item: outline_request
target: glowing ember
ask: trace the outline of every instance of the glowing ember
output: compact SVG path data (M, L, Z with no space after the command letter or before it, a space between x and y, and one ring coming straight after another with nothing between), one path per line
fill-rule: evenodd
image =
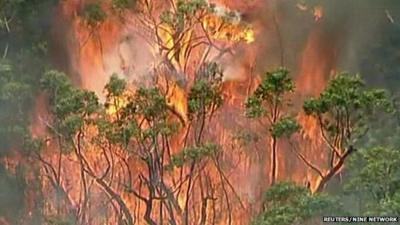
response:
M323 12L324 12L322 7L320 6L315 6L313 10L314 12L314 17L316 21L317 21L321 20L323 16Z

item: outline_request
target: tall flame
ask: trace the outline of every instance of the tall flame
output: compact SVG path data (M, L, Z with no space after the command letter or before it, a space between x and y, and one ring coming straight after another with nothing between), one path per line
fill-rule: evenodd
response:
M203 181L201 176L195 178L199 185L215 185L207 196L211 200L200 207L207 212L208 218L201 218L198 208L192 216L193 221L206 220L205 224L248 224L251 218L260 208L259 195L265 188L265 169L268 163L264 146L267 142L263 136L243 148L235 138L251 129L262 132L266 128L251 123L243 116L243 102L260 81L253 77L259 73L254 67L257 56L262 55L260 45L256 42L254 25L243 21L239 13L229 14L229 7L241 8L246 1L213 1L225 6L217 7L217 11L204 16L201 24L216 44L235 46L239 43L248 44L245 48L229 49L230 55L222 59L218 59L229 73L240 73L240 77L224 76L222 88L225 103L210 122L209 128L205 132L206 137L221 144L224 150L221 155L222 169L230 172L225 174L214 167L203 167L201 171L209 176ZM131 27L133 18L143 12L127 11L125 24L112 15L94 29L90 29L79 15L86 1L66 0L60 6L65 18L71 22L69 29L72 37L67 42L72 69L79 73L80 87L94 91L103 98L103 88L112 73L119 73L131 81L133 76L144 83L157 77L156 81L150 84L158 86L167 99L168 106L184 125L181 132L170 142L163 143L170 146L173 153L181 151L188 126L188 91L192 83L186 74L176 68L188 62L183 62L189 42L196 30L184 34L178 53L174 46L176 41L171 33L172 28L160 23L156 30L164 48L171 49L166 56L175 70L165 72L158 67L165 59L160 56L154 46L145 44L138 34L143 31L137 26ZM73 207L82 203L86 193L84 187L91 184L86 184L78 168L86 163L92 167L95 173L101 174L105 170L112 170L114 175L110 187L119 194L129 211L139 219L136 224L146 224L139 215L144 215L146 208L142 199L134 198L128 193L132 187L142 192L141 185L145 185L143 180L129 180L129 170L137 174L144 173L145 165L139 160L120 149L99 149L89 145L84 153L88 162L82 162L73 154L60 157L55 143L51 142L46 148L47 162L54 165L60 165L58 190L54 190L54 184L49 181L43 181L43 190L55 199L62 193ZM318 23L309 37L299 61L299 70L296 79L299 101L305 97L318 95L324 88L331 72L335 69L337 56L335 40L321 28L322 23ZM100 213L94 207L89 209L85 218L87 224L119 224L118 218L114 213L117 207L108 204L112 196L100 188L91 193L90 204L101 206L106 205ZM318 140L319 131L315 120L300 114L299 119L303 129L301 141L305 140L310 148L301 150L309 157L321 163L327 158L321 152L322 144ZM293 173L296 181L303 179L305 173L310 182L315 182L315 175L308 171L302 171L302 166L291 166L280 165L279 178L283 179ZM122 42L131 38L137 42L136 48L127 49L135 53L145 51L151 52L155 58L148 60L141 57L122 57L119 48ZM106 113L112 117L118 113L118 109L125 106L128 101L127 97L116 98L113 104L108 106ZM200 48L188 65L194 70L198 67L205 50ZM205 199L202 187L195 186L192 194L197 204ZM44 134L43 120L33 123L32 132L40 136ZM86 140L93 140L98 134L96 128L88 126L84 128L89 135L85 136ZM145 73L138 75L126 69L141 66L142 62L148 67ZM316 6L312 11L316 20L321 20L323 16L323 8ZM177 196L178 207L184 210L187 198L182 193ZM293 161L293 157L283 150L278 161ZM56 206L49 204L44 213L50 215L57 211ZM160 198L153 208L167 207ZM110 10L106 2L102 2L103 10ZM302 10L310 10L304 5L297 5ZM43 99L39 98L37 105L43 106ZM42 115L47 113L37 110L36 114ZM228 194L232 200L225 202ZM222 189L222 193L217 193L216 189ZM232 215L228 214L227 209L232 210ZM171 178L171 183L177 182ZM183 186L188 187L186 181ZM112 166L106 166L111 162Z

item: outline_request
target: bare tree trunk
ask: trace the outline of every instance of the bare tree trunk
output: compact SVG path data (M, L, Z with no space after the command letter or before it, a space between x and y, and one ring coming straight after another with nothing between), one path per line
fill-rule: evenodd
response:
M270 173L271 181L271 186L272 186L276 183L277 175L277 155L277 139L274 137L272 137L271 144L271 175Z
M330 180L330 179L338 174L343 168L345 162L348 156L352 154L357 149L354 149L351 145L346 152L341 156L340 157L337 163L317 182L316 187L314 192L319 192L323 191L326 185Z

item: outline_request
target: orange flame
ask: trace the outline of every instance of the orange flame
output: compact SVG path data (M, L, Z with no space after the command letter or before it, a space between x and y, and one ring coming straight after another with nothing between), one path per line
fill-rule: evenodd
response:
M219 40L235 42L245 41L247 44L254 42L255 40L254 32L250 25L246 25L238 20L240 18L235 19L238 21L227 22L226 19L221 16L213 14L209 14L211 15L206 16L203 23L205 28L209 31L214 39Z

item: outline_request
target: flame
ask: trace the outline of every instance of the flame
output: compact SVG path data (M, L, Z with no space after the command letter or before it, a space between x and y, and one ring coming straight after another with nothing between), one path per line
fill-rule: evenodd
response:
M321 20L324 14L324 11L322 6L315 6L313 10L314 17L315 21L317 21Z
M300 60L300 70L296 80L297 89L302 99L312 96L318 96L324 89L333 71L334 71L337 59L337 54L336 50L337 44L336 38L325 32L324 32L318 24L308 38L306 45ZM316 162L322 168L324 168L327 157L324 151L324 145L320 137L320 128L316 119L308 116L303 113L298 116L298 120L302 127L303 146L308 146L303 149L303 153L313 162ZM307 176L312 186L317 183L319 178L312 172L308 170Z
M236 42L244 41L249 44L255 41L255 37L254 32L250 25L245 24L240 21L238 17L235 21L228 21L223 17L219 15L214 14L210 14L205 17L203 23L204 27L209 31L214 39L219 40L227 41Z
M185 53L191 43L191 41L193 30L187 30L187 32L183 33L181 38L179 40L175 40L173 35L174 35L173 29L166 24L161 24L157 29L158 36L161 38L162 43L168 50L167 58L173 63L176 68L182 68L185 64ZM159 46L155 46L156 49Z
M255 89L259 80L248 75L253 73L253 63L261 50L254 44L242 51L240 57L232 56L224 61L229 73L241 73L231 78L224 77L223 90L224 105L210 122L209 129L205 132L207 137L221 144L224 150L223 159L225 169L233 168L226 175L238 193L226 193L235 197L231 204L233 216L232 224L248 224L254 205L260 204L257 193L265 191L264 174L268 159L260 153L269 151L263 145L257 154L244 152L255 145L241 149L231 140L236 131L254 127L243 115L243 103L251 90ZM70 41L68 47L73 67L80 75L80 87L101 93L112 72L124 72L125 64L111 65L109 61L117 54L115 50L126 33L134 35L132 30L126 28L112 16L97 28L96 35L91 35L91 31L77 14L85 1L67 0L62 3L66 17L71 19L71 31L74 41ZM317 27L310 36L299 61L299 71L296 82L301 98L318 95L323 89L329 77L327 75L334 68L336 61L335 43ZM157 30L163 45L170 50L166 56L178 72L155 72L157 77L162 77L155 82L166 97L168 106L184 125L188 124L188 106L187 93L192 81L183 84L178 82L179 68L187 63L184 55L188 47L189 40L198 32L197 27L184 34L178 47L173 35L173 29L166 24L160 24ZM144 173L145 168L140 161L120 149L111 149L105 152L88 144L85 154L88 162L99 175L107 168L106 157L111 153L117 155L113 160L114 181L109 184L119 193L131 212L139 217L136 224L145 224L141 217L144 212L144 204L124 191L126 184L138 189L136 181L129 183L127 171L123 168L124 162L135 174ZM228 10L217 6L217 11L208 14L202 19L201 24L213 40L219 44L255 43L255 37L254 24L246 24L238 13L229 14ZM74 154L67 154L61 161L61 187L69 198L73 206L80 204L83 195L82 180L79 169L79 160ZM298 118L304 129L302 139L312 140L306 145L307 156L322 161L326 158L321 154L317 154L321 147L321 143L317 142L319 133L316 121L301 114ZM102 213L97 212L96 207L105 203L101 201L109 200L102 189L95 186L90 200L93 206L89 212L116 219L105 222L94 218L86 224L118 224L117 217L113 213L115 209L103 209ZM210 214L206 224L228 224L227 207L223 201L226 197L213 190L212 197L216 199L215 213L211 202L206 209ZM119 109L128 104L129 92L117 98L106 108L106 112L111 120L117 116ZM297 171L305 172L298 166L285 167L284 163L279 163L279 175L281 179L291 175L291 171L295 171L295 181L304 179L304 174L298 176ZM56 144L52 142L46 146L46 158L52 165L59 165ZM183 145L184 134L188 126L183 126L182 131L171 140L170 146L173 153L180 151ZM204 171L217 186L221 186L219 172L214 168L204 167ZM312 11L317 22L323 17L323 8L319 6L313 8L303 5L297 5L302 10ZM203 49L200 49L189 63L194 72ZM192 202L201 202L200 188L194 185ZM157 56L157 46L142 46L131 51L149 50ZM89 139L98 135L94 127L84 127L89 136L83 137ZM216 1L240 7L245 1L233 0ZM43 189L45 193L51 193L52 187L50 182L43 180ZM183 209L187 199L181 194L177 197L178 205ZM48 206L44 213L49 214L56 211L54 206ZM42 134L44 131L35 125L32 133ZM294 159L282 153L279 157L281 161ZM255 127L256 131L264 131L265 127ZM315 178L309 171L306 175L311 179ZM265 144L267 140L260 140L257 144ZM190 220L197 220L198 215L194 215ZM218 221L211 221L211 217L216 217ZM40 98L36 104L41 107ZM172 178L165 178L169 183ZM181 76L189 76L190 72ZM252 176L256 172L258 176ZM200 214L197 210L194 214ZM228 187L228 192L232 192Z
M120 109L126 106L129 102L127 95L122 95L124 96L120 96L113 98L112 103L113 104L108 105L106 109L106 114L111 115L109 116L114 116L118 113Z
M184 123L186 123L188 119L187 116L187 96L185 91L176 84L175 83L170 94L167 94L168 98L167 104L177 113L182 117Z
M157 80L157 84L165 94L166 98L167 104L175 115L179 117L179 118L183 124L187 124L186 123L188 119L187 116L188 110L187 95L185 90L179 86L177 82L170 80L166 77L163 78L165 79L159 79Z

